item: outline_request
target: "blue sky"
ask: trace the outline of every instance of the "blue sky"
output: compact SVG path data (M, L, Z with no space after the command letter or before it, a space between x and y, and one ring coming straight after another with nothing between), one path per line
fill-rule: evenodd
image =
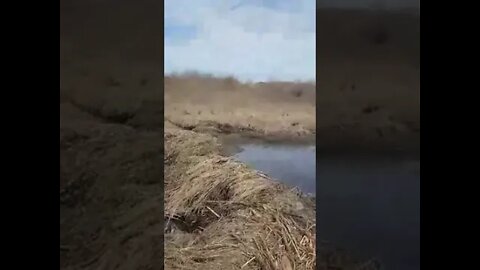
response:
M315 0L165 0L165 73L192 71L197 71L221 76L232 75L242 80L260 81L275 80L315 80Z

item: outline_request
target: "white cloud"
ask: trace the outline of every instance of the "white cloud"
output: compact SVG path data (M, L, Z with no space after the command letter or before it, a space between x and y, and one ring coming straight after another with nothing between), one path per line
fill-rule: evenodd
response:
M172 0L166 2L165 20L171 23L175 23L193 26L198 30L194 37L186 42L177 43L165 41L165 69L167 73L193 70L221 75L233 75L241 79L247 79L256 81L273 79L284 80L311 80L315 78L315 1L298 1L299 5L292 12L284 9L279 10L257 5L243 5L231 11L231 7L239 1L196 1Z

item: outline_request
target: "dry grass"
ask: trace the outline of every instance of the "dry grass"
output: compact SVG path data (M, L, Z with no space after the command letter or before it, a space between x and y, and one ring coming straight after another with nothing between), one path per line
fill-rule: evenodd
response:
M261 175L242 164L220 155L218 145L211 136L180 130L166 130L165 141L165 210L167 221L176 223L179 227L184 226L183 230L165 234L165 263L167 269L315 269L315 212L312 201L293 191Z
M315 83L307 83L274 82L264 83L242 83L232 78L214 78L210 76L185 74L165 78L165 118L179 126L190 128L197 128L198 131L213 130L229 133L243 133L248 132L263 136L283 134L292 137L313 135L315 131Z

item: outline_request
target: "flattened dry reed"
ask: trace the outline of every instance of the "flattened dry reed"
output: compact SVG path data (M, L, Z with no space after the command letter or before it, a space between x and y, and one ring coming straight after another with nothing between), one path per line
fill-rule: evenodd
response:
M180 230L165 235L165 269L263 269L268 270L287 269L315 269L315 211L305 198L276 182L262 176L245 165L219 154L218 145L212 137L182 130L165 130L165 157L168 161L165 168L165 211L167 219L179 217L191 226L190 231Z

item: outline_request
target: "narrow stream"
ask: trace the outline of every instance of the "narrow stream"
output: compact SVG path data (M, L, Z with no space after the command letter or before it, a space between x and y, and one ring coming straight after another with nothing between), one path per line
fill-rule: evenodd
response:
M346 155L322 157L315 157L315 146L270 145L246 144L240 146L243 150L235 155L236 158L292 187L296 186L305 193L315 194L317 201L317 232L322 238L363 258L376 258L382 262L385 270L420 270L420 163L418 157L379 155Z

